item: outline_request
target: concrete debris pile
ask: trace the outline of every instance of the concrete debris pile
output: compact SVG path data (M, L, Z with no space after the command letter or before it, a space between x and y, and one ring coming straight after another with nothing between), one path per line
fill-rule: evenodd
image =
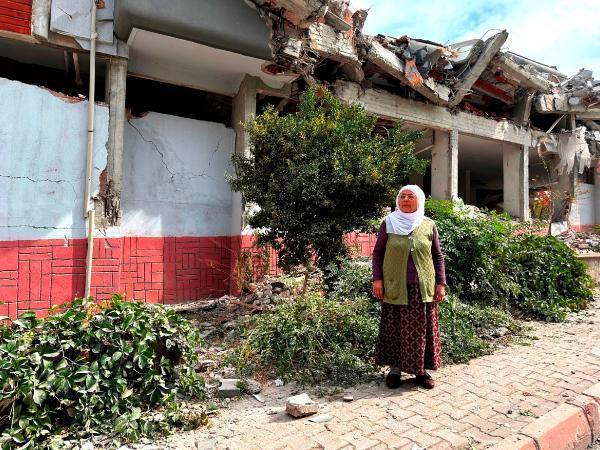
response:
M585 232L568 231L557 236L556 237L574 250L581 253L596 253L600 252L600 234Z
M566 146L550 142L548 146L561 155L564 167L572 168L573 152L583 160L583 168L588 167L589 155L600 154L600 96L600 81L594 80L591 71L583 69L570 78L556 68L502 49L509 34L504 30L492 35L448 45L410 37L370 36L362 32L367 15L365 10L352 11L347 0L250 0L272 27L273 62L262 69L270 73L296 75L304 82L312 83L316 81L328 83L338 89L339 83L358 83L358 92L375 89L414 100L446 107L452 112L463 111L476 115L511 122L518 126L532 127L547 135L556 127L578 136L565 138ZM581 137L589 148L577 147ZM548 114L558 116L557 122L548 130L548 125L556 118ZM587 128L583 131L575 131L582 126Z

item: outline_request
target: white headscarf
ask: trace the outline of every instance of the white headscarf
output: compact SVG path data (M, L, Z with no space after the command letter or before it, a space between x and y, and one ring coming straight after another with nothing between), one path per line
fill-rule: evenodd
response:
M396 199L396 211L393 212L387 215L385 219L387 233L402 235L408 235L423 222L425 215L424 209L425 207L425 194L419 186L413 185L408 185L401 188ZM398 206L398 202L402 192L407 190L410 191L417 196L417 208L415 212L411 213L406 213L401 211Z

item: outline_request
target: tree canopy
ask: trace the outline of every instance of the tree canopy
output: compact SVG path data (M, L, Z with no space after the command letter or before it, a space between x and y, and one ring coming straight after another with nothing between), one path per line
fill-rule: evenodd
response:
M323 268L349 252L343 238L346 233L367 228L373 219L380 217L385 206L393 205L396 193L411 172L422 173L429 162L414 157L415 142L422 136L420 131L403 132L399 125L390 129L377 126L377 119L371 116L359 105L347 105L322 86L310 87L303 95L296 114L281 115L274 107L269 107L253 120L244 125L250 136L250 156L233 155L236 175L229 180L233 189L242 193L245 201L256 203L261 209L249 219L249 224L260 231L258 241L272 245L277 250L282 268L287 269L309 263L314 256L318 266Z

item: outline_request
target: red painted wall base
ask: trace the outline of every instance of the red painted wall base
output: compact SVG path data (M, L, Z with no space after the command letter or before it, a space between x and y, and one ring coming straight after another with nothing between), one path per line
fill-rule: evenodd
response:
M132 237L95 239L91 295L98 299L105 299L116 293L125 294L127 298L153 303L183 303L209 297L214 297L239 290L240 284L237 280L250 271L255 278L266 272L278 274L277 259L274 250L269 250L266 257L255 245L255 239L251 236L235 236L231 237ZM69 240L42 240L0 241L0 303L0 315L14 318L24 311L37 310L41 316L46 315L49 308L84 295L85 277L86 239ZM349 234L348 240L358 253L366 255L371 253L375 238L369 235Z

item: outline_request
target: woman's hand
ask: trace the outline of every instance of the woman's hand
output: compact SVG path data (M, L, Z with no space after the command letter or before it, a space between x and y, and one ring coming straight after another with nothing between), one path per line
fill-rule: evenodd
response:
M384 294L383 280L374 280L373 283L373 288L372 292L374 297L378 300L383 300Z
M445 289L445 285L438 284L435 286L434 301L437 303L443 301L446 295Z

